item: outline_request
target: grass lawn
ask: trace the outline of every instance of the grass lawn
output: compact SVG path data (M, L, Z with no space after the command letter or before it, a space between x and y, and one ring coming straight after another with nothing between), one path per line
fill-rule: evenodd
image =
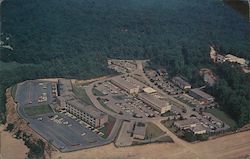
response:
M25 107L24 109L25 113L29 116L33 116L31 117L35 116L48 113L52 112L52 110L50 106L48 105L40 105L38 106Z
M169 111L167 112L166 112L163 114L161 115L164 117L173 116L175 114L173 112Z
M216 108L212 109L206 109L206 112L210 113L227 124L232 128L237 128L237 123L224 112Z
M154 124L152 123L147 123L147 125L145 139L148 139L160 136L166 133L164 132Z
M106 95L102 93L102 92L95 88L93 88L92 91L95 96L104 96Z
M92 103L90 99L86 93L86 90L83 88L75 86L73 86L73 92L76 96L82 100L87 104L92 105Z
M104 124L104 127L100 128L99 131L105 134L103 135L105 136L101 136L106 139L109 135L112 130L114 125L116 121L116 119L114 117L110 116L108 116L108 122Z
M106 103L105 104L103 99L98 99L99 103L106 109L115 113L116 113L114 110L109 107L108 107Z
M115 95L117 96L112 96L113 99L118 100L123 100L127 97L124 95Z

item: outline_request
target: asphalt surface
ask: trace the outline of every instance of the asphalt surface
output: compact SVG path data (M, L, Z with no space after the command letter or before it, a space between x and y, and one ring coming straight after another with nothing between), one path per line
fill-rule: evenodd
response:
M99 135L88 128L84 127L87 125L82 124L67 116L63 114L59 113L54 113L54 112L33 117L27 115L24 110L25 107L29 107L46 104L51 104L53 100L51 86L50 82L42 82L46 84L46 89L39 85L40 81L34 80L36 81L28 81L18 84L17 88L16 97L15 101L16 101L18 106L16 111L28 122L30 127L38 133L45 139L53 144L57 148L61 151L64 152L74 151L82 149L100 146L113 142L118 132L121 122L120 120L117 120L112 131L110 136L106 140ZM48 101L42 103L38 103L37 98L43 93L47 93ZM62 123L58 123L50 118L48 117L58 115L58 119L62 118ZM62 124L67 120L68 124Z

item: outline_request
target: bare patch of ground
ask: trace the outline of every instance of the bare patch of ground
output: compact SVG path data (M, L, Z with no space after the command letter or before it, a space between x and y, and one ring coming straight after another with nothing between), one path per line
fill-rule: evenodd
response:
M212 159L245 159L250 156L250 131L243 132L226 136L212 140L207 141L194 144L181 145L176 143L172 144L153 144L138 146L121 148L117 148L112 144L96 148L79 151L75 152L67 153L62 153L58 152L53 155L53 159L78 159L82 157L89 159Z
M16 139L12 137L12 136L9 132L3 131L4 127L3 125L1 126L0 127L0 158L5 159L23 159L27 157L27 154L29 150L24 144L25 143L21 140Z

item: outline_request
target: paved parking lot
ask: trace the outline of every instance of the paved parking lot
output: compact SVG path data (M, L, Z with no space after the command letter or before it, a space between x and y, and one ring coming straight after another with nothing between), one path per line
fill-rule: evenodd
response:
M84 127L86 126L85 124L81 124L65 115L57 113L57 114L51 114L40 116L39 118L30 120L30 124L33 129L34 129L40 134L47 140L52 142L52 144L62 151L72 151L85 148L93 147L97 145L101 144L105 141L104 140L101 136L96 133L94 133L91 129ZM57 115L56 121L53 117L56 115ZM60 123L57 122L60 121Z
M126 92L117 87L110 82L108 81L97 84L95 89L96 89L103 93L105 95L100 97L102 99L104 99L106 105L111 109L118 113L121 112L122 112L123 115L128 117L129 118L137 118L154 117L158 117L160 116L158 112L153 110L150 106L144 103L140 100L130 95Z
M35 106L41 104L49 104L53 101L52 90L52 83L50 82L42 82L38 80L34 81L27 81L22 83L18 85L16 97L16 99L15 99L19 104L24 105ZM47 99L42 102L38 102L39 98L39 97L43 96L47 98Z
M18 104L18 112L29 124L33 129L48 141L50 141L56 147L63 152L73 151L81 149L99 146L112 142L112 140L106 140L102 138L102 134L98 132L87 124L78 120L72 116L68 114L62 113L54 113L54 112L30 117L24 112L24 107L36 107L37 105L41 105L52 104L54 99L55 99L52 94L52 82L42 82L38 80L28 81L22 83L18 85L16 96L16 101ZM38 102L39 97L46 94L47 101L42 102Z

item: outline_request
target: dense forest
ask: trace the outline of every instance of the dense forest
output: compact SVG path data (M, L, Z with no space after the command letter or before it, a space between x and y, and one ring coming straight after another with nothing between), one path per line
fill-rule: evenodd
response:
M217 70L218 66L213 66L209 59L209 44L216 44L225 52L231 52L242 57L250 59L250 25L246 18L235 12L221 1L215 0L209 0L205 1L199 0L125 0L108 0L104 1L97 0L5 0L2 4L2 32L9 37L8 43L14 50L1 48L0 53L1 66L0 73L1 112L5 112L4 101L4 90L8 87L20 81L42 77L57 77L80 78L88 78L108 74L111 72L106 67L106 58L151 59L151 65L158 67L166 67L170 74L180 74L186 77L194 84L199 85L199 77L198 70L203 67L211 67ZM217 85L218 89L210 90L216 95L221 95L216 91L222 86L223 92L228 86L234 93L234 87L228 84L230 79L223 75ZM241 122L241 112L230 114L231 110L226 110L229 114L238 116L234 120ZM228 103L223 102L224 97L218 97L220 104L226 106ZM218 70L223 72L228 69L232 71L234 68L226 65L224 70ZM10 69L7 67L14 62L17 66ZM249 102L249 96L244 99ZM242 80L247 77L241 75ZM244 106L249 109L250 105ZM243 85L244 81L239 85ZM243 93L247 93L245 89Z

